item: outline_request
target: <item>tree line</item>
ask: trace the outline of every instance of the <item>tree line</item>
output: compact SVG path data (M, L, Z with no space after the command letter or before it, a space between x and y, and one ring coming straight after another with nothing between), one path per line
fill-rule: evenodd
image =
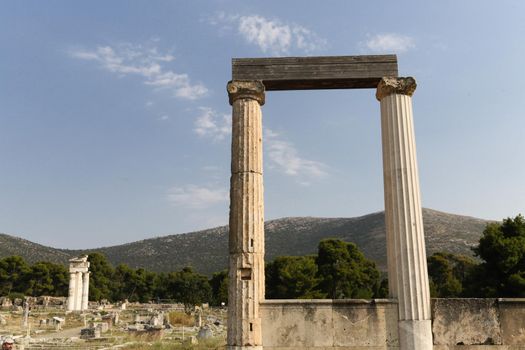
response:
M499 223L491 223L486 226L478 245L473 249L475 258L447 253L436 253L428 258L428 266L431 295L435 297L525 297L525 218L519 215L514 218L508 218ZM349 298L380 298L388 296L388 281L371 260L367 259L354 243L346 242L336 239L326 239L319 242L317 255L279 257L265 265L266 299L328 298L332 299ZM227 301L228 281L227 271L217 272L210 278L196 272L190 266L174 272L158 273L139 268L134 269L122 263L114 268L103 254L93 253L88 256L90 263L90 300L97 301L104 299L112 302L127 299L132 302L171 301L192 305L207 302L216 305ZM17 296L27 295L32 296L48 295L53 296L67 296L68 291L69 275L65 266L48 262L40 262L30 265L17 255L0 259L0 295Z

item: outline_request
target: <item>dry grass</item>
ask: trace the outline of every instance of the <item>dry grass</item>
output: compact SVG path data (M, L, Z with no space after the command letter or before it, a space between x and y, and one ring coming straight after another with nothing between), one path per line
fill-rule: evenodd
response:
M183 326L193 326L195 322L194 316L190 315L187 314L183 312L173 311L168 314L169 323L174 326L178 325Z

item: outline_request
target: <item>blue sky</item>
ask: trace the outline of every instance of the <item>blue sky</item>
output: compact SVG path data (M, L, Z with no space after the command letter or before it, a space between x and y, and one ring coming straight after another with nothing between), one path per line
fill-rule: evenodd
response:
M431 1L329 1L2 1L0 7L0 231L56 247L87 248L121 243L227 224L230 147L230 112L225 87L231 76L231 57L382 54L397 53L401 76L414 76L419 84L413 99L422 199L424 207L488 219L499 219L525 212L524 112L525 2L517 1ZM350 217L383 210L383 193L379 105L372 90L335 90L331 91L269 92L263 111L266 220L292 216Z

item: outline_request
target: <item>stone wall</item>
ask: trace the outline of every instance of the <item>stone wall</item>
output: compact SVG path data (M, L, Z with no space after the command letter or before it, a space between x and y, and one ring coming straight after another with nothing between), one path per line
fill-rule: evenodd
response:
M267 300L261 304L263 341L264 350L320 349L335 348L343 350L393 350L399 348L397 322L397 304L394 300L377 299L375 300ZM432 299L432 330L435 350L525 350L525 299Z

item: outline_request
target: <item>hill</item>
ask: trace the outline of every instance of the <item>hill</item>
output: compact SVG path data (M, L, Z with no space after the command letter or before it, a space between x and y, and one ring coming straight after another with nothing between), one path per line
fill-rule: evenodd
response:
M42 260L65 263L69 257L96 251L105 254L113 264L124 263L134 268L141 267L156 271L169 271L178 270L185 266L192 266L201 273L209 274L227 267L227 248L228 226L223 226L195 232L158 237L120 245L87 250L64 250L44 246L4 234L0 234L0 257L12 255L20 255L30 262ZM318 242L324 238L338 238L356 243L367 257L376 261L381 269L386 269L386 243L383 211L363 216L351 218L331 218L299 217L285 218L269 221L265 223L266 247L266 261L271 260L280 255L303 255L316 253ZM427 254L442 251L472 255L471 248L477 244L480 236L488 221L476 218L445 213L429 209L423 209L423 216L426 238Z

